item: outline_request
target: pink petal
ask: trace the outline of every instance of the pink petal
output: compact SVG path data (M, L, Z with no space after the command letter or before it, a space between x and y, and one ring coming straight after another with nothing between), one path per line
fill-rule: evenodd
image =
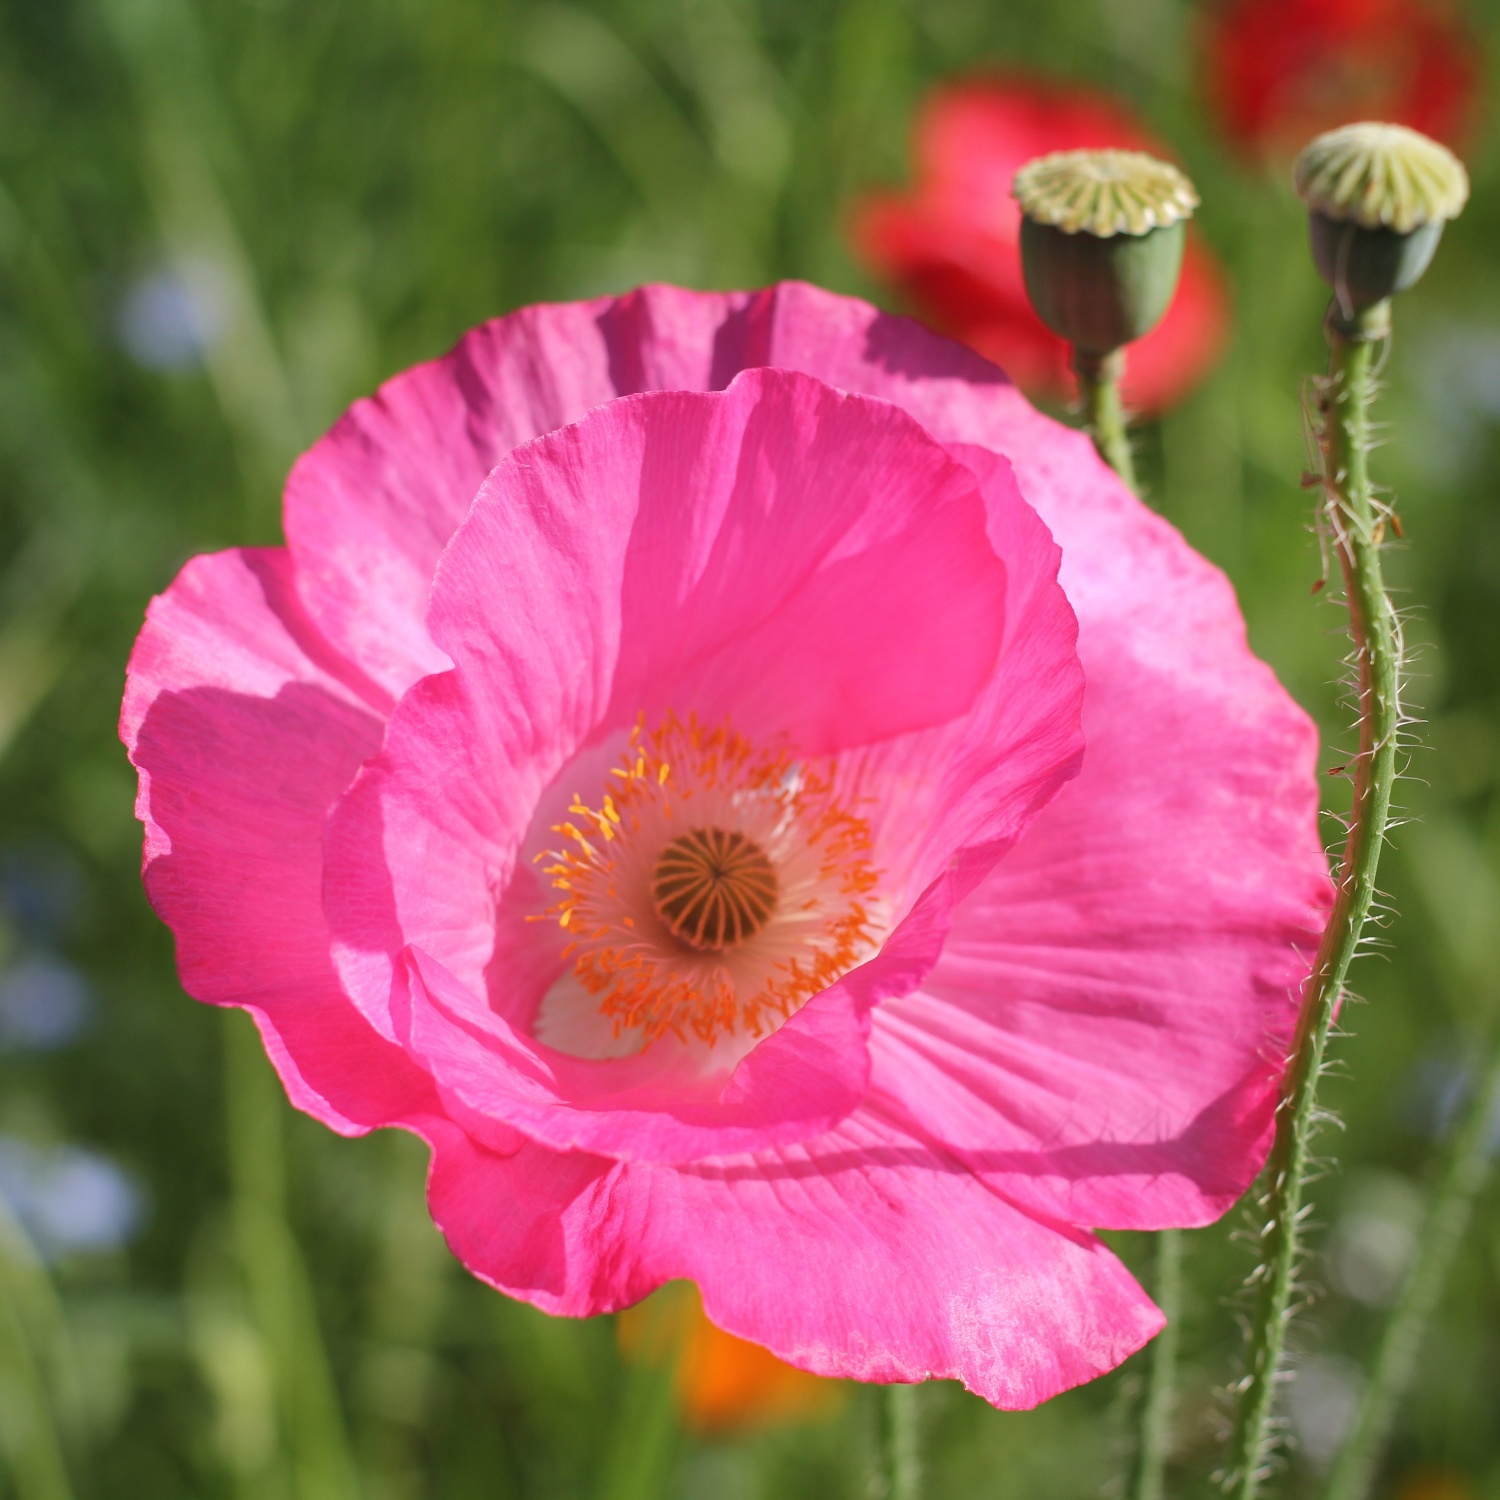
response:
M411 945L398 957L387 1022L399 1043L430 1072L447 1113L478 1141L511 1150L516 1130L559 1151L582 1150L621 1160L680 1162L765 1148L818 1135L851 1112L869 1089L868 1014L879 1001L911 991L939 958L953 901L946 879L935 882L874 957L813 998L732 1067L705 1072L700 1054L663 1045L609 1061L579 1059L545 1046L517 1029L426 953Z
M616 396L655 390L718 390L747 368L773 364L807 371L846 389L901 398L858 378L882 369L888 328L899 346L921 347L928 375L940 365L986 383L1005 382L995 367L909 323L801 283L784 283L762 292L713 294L649 285L619 298L529 307L474 329L448 355L399 374L350 410L294 467L286 491L284 522L301 596L326 639L392 697L448 663L426 630L428 595L436 563L490 470L514 447L574 421ZM832 370L843 370L852 355L854 380L841 380Z
M745 375L721 398L680 394L617 403L507 459L491 477L441 567L432 612L434 632L457 666L414 687L397 710L383 749L330 819L325 893L344 981L372 1023L431 1067L456 1118L485 1140L495 1122L559 1146L636 1159L688 1159L813 1135L853 1108L866 1086L864 1015L874 1002L916 984L938 954L952 892L943 876L872 961L809 1005L805 1018L763 1043L733 1072L690 1087L657 1057L584 1063L554 1054L519 1033L551 971L534 955L545 929L494 958L495 931L522 930L497 914L497 894L518 882L534 908L534 880L516 859L549 781L579 749L654 707L684 708L821 751L851 739L898 735L900 769L939 784L922 821L950 829L920 883L937 880L961 835L997 854L1077 764L1079 687L1072 615L1055 582L1058 553L997 460L985 458L985 503L972 470L953 465L894 408L854 401L798 376L761 370ZM401 980L394 963L408 942L428 952L452 984ZM955 718L983 688L983 713L932 739L910 726ZM985 539L986 528L1008 550L1004 571ZM503 1021L471 997L487 993Z
M432 955L474 993L484 992L496 931L496 906L511 885L536 890L516 857L548 785L582 748L668 707L712 722L729 713L740 731L814 754L912 730L962 714L991 676L1005 623L1005 570L985 540L986 512L971 471L954 463L895 408L851 399L789 372L753 371L720 396L674 393L622 401L513 455L494 472L440 568L432 609L433 632L457 667L419 683L396 710L383 748L329 822L326 896L348 990L386 1036L393 959L409 941ZM1047 744L1069 766L1076 755L1076 685L1071 618L1058 594L1047 619L1061 687L1042 694L1040 711L1067 721ZM1057 768L1020 756L1013 794L1026 803L1056 785ZM493 1001L516 1025L525 1023L539 993L517 1000L514 975L489 973ZM1017 560L1024 596L1057 559L1041 545ZM960 759L963 787L983 779L969 757Z
M879 1381L955 1378L1000 1408L1026 1408L1111 1369L1160 1329L1161 1316L1115 1258L1094 1239L1013 1208L960 1165L863 1111L813 1144L687 1168L633 1163L610 1166L586 1155L552 1155L532 1146L503 1159L455 1134L435 1142L430 1205L454 1252L484 1279L553 1313L588 1314L626 1306L669 1278L693 1278L715 1323L814 1373ZM493 1212L496 1202L518 1205L514 1215Z
M649 287L621 298L529 307L471 330L449 355L399 374L351 409L295 466L286 489L285 526L302 596L330 642L396 697L421 676L448 664L425 630L428 594L439 555L459 525L488 472L515 446L575 421L613 397L656 389L709 389L726 384L735 371L714 377L716 334L737 298Z
M985 500L987 538L1008 569L1001 652L989 681L964 718L876 747L857 763L863 796L876 830L881 863L920 889L946 869L959 874L954 895L965 893L1024 832L1037 813L1078 770L1084 753L1079 724L1085 681L1076 655L1077 621L1057 578L1061 552L1034 510L1023 500L1009 462L983 449L951 447L971 471Z
M1031 860L1048 867L1054 919L1067 915L1064 881L1088 873L1122 882L1113 901L1098 897L1099 949L1081 973L1069 948L1016 955L1055 1007L1081 986L1073 1046L1048 1064L1059 1078L1049 1117L1031 1092L1016 1092L1034 1106L1029 1128L1067 1145L1073 1093L1099 1088L1100 1109L1081 1117L1077 1137L1102 1128L1107 1151L1123 1139L1158 1151L1131 1169L1031 1158L1025 1165L1043 1176L1038 1196L1074 1222L1125 1227L1202 1221L1222 1213L1262 1163L1294 1000L1332 895L1316 824L1313 725L1246 646L1243 622L1227 580L1118 483L1086 439L1036 412L992 366L914 323L797 283L783 283L748 302L734 325L744 359L804 369L839 387L895 400L969 463L975 443L1011 459L1022 491L1063 549L1062 585L1078 616L1087 691L1085 775L1058 797L992 878L1003 883ZM1128 1081L1143 1063L1122 1058L1119 1113L1097 1077L1080 1068L1077 1090L1066 1081L1091 1027L1151 964L1131 948L1142 920L1156 927L1156 945L1189 944L1162 976L1142 1035L1177 1059L1169 1097L1148 1105L1153 1083ZM998 1083L984 1090L983 1130L995 1129ZM885 1018L876 1016L876 1077L884 1081ZM1096 841L1117 828L1121 835L1113 856ZM970 1143L979 1124L971 1119L953 1138ZM1214 1066L1198 1071L1205 1045L1216 1053Z
M225 553L194 559L152 607L130 662L121 732L142 779L137 812L146 825L145 880L154 907L176 934L183 986L200 1000L251 1008L290 1095L298 1106L347 1134L410 1117L433 1097L427 1081L398 1050L380 1039L339 992L320 904L321 835L325 809L379 742L382 718L372 704L381 695L320 641L292 591L288 556L280 549Z
M658 1046L638 1055L606 1061L576 1059L541 1045L516 1030L420 949L408 948L398 969L394 1010L404 1045L430 1070L449 1115L480 1141L509 1140L514 1129L559 1151L580 1150L628 1160L684 1161L800 1139L828 1128L856 1105L869 1085L864 1016L849 985L828 989L752 1050L735 1069L702 1075L695 1058L683 1050Z
M708 723L732 713L737 728L763 742L783 735L805 755L822 755L950 720L966 711L990 674L999 644L1006 574L985 542L985 514L972 477L897 409L847 397L791 371L752 370L719 396L679 391L633 398L514 453L493 475L439 571L429 625L462 672L493 677L499 739L514 743L525 717L578 739L687 703ZM567 695L537 699L542 679L571 683ZM505 579L504 611L496 610L497 579Z
M1227 580L1122 489L1059 466L1031 489L1064 545L1063 583L1079 614L1088 752L1080 779L1063 790L954 918L950 942L922 992L884 1006L875 1021L876 1088L901 1099L924 1128L998 1179L1015 1199L1081 1224L1129 1228L1208 1222L1230 1207L1265 1160L1277 1087L1301 988L1332 895L1316 827L1316 730L1245 643L1243 623Z

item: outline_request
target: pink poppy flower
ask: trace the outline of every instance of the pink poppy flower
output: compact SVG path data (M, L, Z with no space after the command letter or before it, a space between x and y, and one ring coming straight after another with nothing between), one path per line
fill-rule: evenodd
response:
M430 1206L456 1255L490 1284L556 1314L625 1308L670 1278L696 1281L711 1321L809 1372L886 1381L955 1376L996 1405L1023 1408L1112 1367L1158 1330L1160 1314L1091 1230L1205 1223L1235 1201L1263 1159L1297 989L1329 892L1314 822L1313 727L1249 651L1229 584L1101 467L1086 439L1038 415L991 365L911 323L797 283L754 294L697 294L659 286L591 303L529 308L472 331L448 357L402 374L352 410L293 470L286 497L287 546L198 557L152 606L130 665L122 731L140 773L149 896L176 936L183 985L200 1000L249 1008L294 1103L343 1133L400 1125L431 1145Z
M872 191L856 202L850 221L851 247L872 273L900 289L920 315L997 363L1027 392L1057 400L1071 399L1075 389L1068 345L1042 322L1025 291L1020 258L1021 213L1010 191L1015 174L1028 160L1053 151L1115 146L1173 157L1122 100L1097 90L1025 76L1001 75L949 81L931 92L921 107L912 134L917 179L908 192ZM1227 341L1231 311L1225 273L1199 236L1189 231L1178 289L1163 320L1129 348L1122 394L1137 412L1157 414L1185 398L1214 367Z

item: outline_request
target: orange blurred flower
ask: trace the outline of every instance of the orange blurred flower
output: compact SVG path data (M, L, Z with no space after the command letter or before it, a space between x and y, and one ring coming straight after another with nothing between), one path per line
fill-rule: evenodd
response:
M1477 1489L1467 1477L1455 1471L1424 1469L1408 1475L1395 1490L1395 1500L1477 1500Z
M617 1316L617 1337L624 1357L640 1364L675 1359L675 1388L684 1423L701 1432L721 1434L785 1422L820 1418L836 1411L844 1399L843 1383L809 1374L783 1362L761 1346L720 1330L704 1313L698 1289L689 1283L676 1283Z

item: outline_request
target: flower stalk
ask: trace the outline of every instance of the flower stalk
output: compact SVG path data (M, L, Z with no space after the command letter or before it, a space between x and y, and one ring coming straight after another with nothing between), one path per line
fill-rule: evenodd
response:
M1325 1500L1366 1500L1399 1403L1410 1384L1425 1329L1436 1306L1478 1194L1490 1173L1490 1132L1500 1107L1500 1044L1494 1045L1484 1074L1466 1112L1449 1141L1433 1199L1414 1256L1393 1303L1351 1431L1334 1465Z
M1359 752L1344 770L1353 780L1353 800L1333 905L1306 987L1277 1115L1265 1193L1247 1371L1241 1382L1226 1485L1239 1500L1255 1500L1269 1471L1273 1446L1272 1411L1282 1368L1304 1213L1303 1195L1318 1121L1317 1090L1330 1030L1374 901L1380 857L1387 830L1402 718L1399 697L1402 648L1400 626L1382 577L1381 551L1393 514L1375 499L1368 468L1377 351L1383 350L1391 328L1391 297L1413 285L1429 264L1445 223L1460 212L1468 196L1468 174L1448 149L1405 127L1366 122L1325 133L1302 150L1293 180L1308 207L1312 259L1334 294L1323 325L1330 349L1329 374L1318 386L1315 426L1321 450L1321 523L1342 573L1358 701Z
M893 1384L886 1387L883 1440L884 1493L888 1500L920 1500L922 1492L922 1475L919 1404L921 1400L920 1386L912 1384Z
M1119 386L1124 369L1124 349L1100 356L1075 347L1073 363L1078 382L1084 423L1097 451L1104 460L1134 492L1138 489Z
M619 1411L604 1453L595 1492L597 1500L653 1500L665 1491L679 1440L675 1395L676 1359L640 1362L626 1379Z
M298 1500L360 1500L360 1483L346 1434L335 1381L319 1327L311 1277L286 1215L286 1164L282 1125L283 1102L275 1078L260 1052L259 1038L245 1017L233 1013L226 1017L225 1093L232 1191L231 1224L253 1313L269 1353Z
M1343 579L1356 667L1359 713L1359 750L1350 768L1354 783L1353 805L1332 910L1307 984L1277 1119L1268 1179L1247 1373L1242 1381L1231 1453L1230 1486L1237 1500L1255 1500L1266 1476L1273 1443L1271 1412L1281 1373L1304 1215L1303 1195L1317 1120L1317 1091L1329 1032L1374 900L1379 862L1388 824L1401 718L1399 696L1401 641L1399 625L1382 577L1381 553L1387 522L1373 495L1368 470L1374 353L1389 331L1389 302L1381 301L1348 321L1331 315L1325 326L1330 346L1330 373L1321 390L1323 515Z
M1177 168L1140 153L1117 151L1058 152L1029 162L1016 176L1012 191L1023 211L1021 240L1023 271L1031 303L1048 327L1070 342L1084 424L1099 455L1132 492L1139 493L1121 390L1128 344L1150 330L1170 306L1180 273L1187 219L1199 201L1195 188ZM1174 1229L1160 1235L1157 1248L1157 1298L1168 1324L1153 1343L1130 1492L1137 1500L1160 1500L1176 1374L1178 1288L1180 1280L1180 1241Z
M1200 200L1190 181L1174 166L1142 153L1117 150L1057 152L1028 162L1014 178L1012 193L1022 210L1021 247L1023 273L1028 295L1041 321L1071 345L1085 424L1100 455L1133 491L1136 486L1120 391L1125 346L1148 332L1167 311L1176 289L1184 252L1186 223Z
M1182 1231L1166 1228L1157 1233L1152 1293L1167 1322L1151 1344L1145 1390L1142 1398L1134 1470L1128 1490L1130 1500L1164 1500L1166 1459L1170 1446L1179 1347L1182 1280Z

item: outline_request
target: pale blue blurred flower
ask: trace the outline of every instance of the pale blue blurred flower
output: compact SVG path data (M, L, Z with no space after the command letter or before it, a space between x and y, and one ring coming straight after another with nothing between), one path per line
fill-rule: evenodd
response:
M0 1195L44 1259L54 1261L76 1252L99 1252L118 1249L131 1239L142 1222L144 1207L140 1190L115 1163L100 1153L76 1146L38 1147L11 1136L0 1136Z
M117 331L126 350L137 363L151 370L182 371L201 364L208 350L225 334L229 319L229 296L224 273L210 261L193 260L149 272L134 283L120 302Z
M93 996L81 972L63 960L42 953L23 958L0 974L0 1048L58 1049L75 1040L86 1025L93 1007Z
M1318 1471L1328 1467L1352 1427L1364 1387L1364 1374L1356 1363L1340 1356L1316 1355L1296 1363L1293 1376L1282 1397L1299 1452Z
M76 860L64 846L52 839L32 839L9 844L0 849L0 903L6 916L29 945L48 948L67 935L84 895L84 882Z
M1331 1284L1343 1295L1372 1306L1387 1306L1394 1297L1415 1254L1426 1204L1419 1188L1408 1179L1389 1171L1365 1171L1348 1178L1339 1197L1339 1213L1323 1252Z
M1419 1133L1438 1139L1444 1138L1456 1124L1461 1112L1468 1104L1477 1081L1474 1067L1448 1049L1428 1053L1416 1063L1409 1080L1409 1111L1412 1123ZM1489 1121L1487 1148L1491 1155L1500 1154L1500 1106Z
M1432 436L1429 441L1412 445L1411 454L1430 476L1440 482L1455 482L1471 469L1483 451L1482 438L1485 427L1500 423L1500 326L1442 321L1424 333L1413 352L1413 366Z

